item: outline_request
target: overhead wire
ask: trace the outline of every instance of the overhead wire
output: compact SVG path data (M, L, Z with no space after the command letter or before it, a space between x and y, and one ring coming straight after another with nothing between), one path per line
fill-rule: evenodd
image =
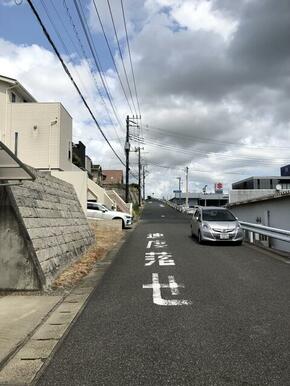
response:
M289 150L290 148L290 147L276 146L265 146L247 145L242 143L225 141L220 141L204 137L201 137L193 135L177 133L172 132L165 129L158 128L151 125L146 124L145 126L144 124L145 130L145 131L149 130L150 131L157 131L162 133L166 133L166 136L170 136L184 138L188 138L197 139L202 142L209 143L224 145L235 146L242 146L246 148L256 149L273 148Z
M63 0L63 5L67 14L70 23L73 29L75 35L79 43L79 48L80 46L81 54L79 50L79 49L75 44L69 33L65 27L64 25L64 28L73 44L80 57L82 56L82 54L85 59L85 63L92 77L99 95L101 102L106 110L108 116L112 126L114 130L118 140L121 147L123 146L121 142L114 123L111 117L111 114L109 110L106 102L103 95L102 94L99 84L94 72L91 68L90 64L90 60L87 54L80 38L79 34L75 25L71 14L68 6L66 2L66 0ZM61 19L59 14L52 1L52 4L57 14L61 21ZM111 140L115 140L113 139L111 138Z
M107 35L105 31L103 23L99 12L96 4L95 0L93 0L93 4L100 24L105 41L110 54L111 59L113 64L120 83L122 90L128 105L129 109L133 115L133 111L128 97L118 69L115 61L114 56L111 49Z
M122 65L124 72L128 88L132 102L133 107L136 115L137 115L137 110L134 101L127 73L125 66L121 48L118 36L112 11L110 3L110 0L107 0L107 2L111 19L113 27L117 45L118 46L119 54L121 59Z
M130 46L128 34L125 13L123 4L123 0L121 0L121 4L123 19L125 31L129 57L132 75L134 87L136 98L139 115L141 118L141 113L139 99L137 90L136 83L135 75L133 67L132 59Z
M222 159L226 161L237 162L245 161L249 161L264 165L272 166L276 164L278 165L283 161L287 162L287 158L283 159L270 161L269 159L264 160L260 158L247 156L245 157L240 156L236 157L232 155L216 153L209 153L203 152L196 150L186 151L182 148L170 145L166 145L163 143L146 140L142 144L158 148L160 150L179 152L183 154L194 156L198 154L202 156L213 156L218 159Z
M73 85L85 106L96 125L98 129L108 145L122 165L125 166L125 162L121 158L113 147L103 131L100 125L91 109L74 79L69 70L58 50L56 46L46 28L42 21L42 20L38 12L34 6L31 0L26 0L41 27L45 36L53 49L61 64L64 70L68 76Z
M103 72L99 57L98 56L92 36L87 22L82 10L82 6L78 4L78 0L73 0L81 25L87 41L89 47L93 58L103 86L108 99L111 106L114 114L118 123L122 128L122 124L119 118L110 93L106 80L103 76Z

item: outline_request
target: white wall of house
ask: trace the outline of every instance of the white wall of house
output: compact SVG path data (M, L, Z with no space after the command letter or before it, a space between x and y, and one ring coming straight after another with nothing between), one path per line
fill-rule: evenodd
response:
M67 182L74 186L77 195L82 207L84 211L84 213L86 213L87 205L87 194L88 176L87 172L78 169L78 171L61 171L53 170L51 171L51 175L62 180Z
M15 80L0 76L0 138L14 153L17 141L17 154L21 161L38 169L42 169L73 170L72 161L72 119L61 103L39 103Z
M13 152L15 148L15 133L18 133L18 150L17 154L21 161L38 169L47 169L72 170L72 165L71 158L72 152L71 148L72 144L72 118L60 103L9 103L8 108L8 119L9 121L7 133L7 137L8 145Z

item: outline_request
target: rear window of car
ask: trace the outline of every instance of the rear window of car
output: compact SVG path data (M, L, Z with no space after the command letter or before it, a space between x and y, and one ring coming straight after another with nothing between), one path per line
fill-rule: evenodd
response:
M203 210L202 212L202 216L204 221L236 221L236 219L231 212L230 212L226 210L216 210L210 209L212 210Z
M87 209L100 210L99 206L95 203L87 203Z

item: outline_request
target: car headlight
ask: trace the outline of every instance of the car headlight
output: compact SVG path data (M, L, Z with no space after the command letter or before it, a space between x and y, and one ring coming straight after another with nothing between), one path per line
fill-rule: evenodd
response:
M207 224L203 224L202 227L203 229L210 230L210 226Z
M128 219L132 219L132 217L130 216L125 216L127 220Z

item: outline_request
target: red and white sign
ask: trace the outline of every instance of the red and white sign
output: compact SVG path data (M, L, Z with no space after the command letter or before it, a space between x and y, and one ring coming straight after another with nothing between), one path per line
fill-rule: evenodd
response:
M219 182L215 183L215 193L223 193L223 183Z

